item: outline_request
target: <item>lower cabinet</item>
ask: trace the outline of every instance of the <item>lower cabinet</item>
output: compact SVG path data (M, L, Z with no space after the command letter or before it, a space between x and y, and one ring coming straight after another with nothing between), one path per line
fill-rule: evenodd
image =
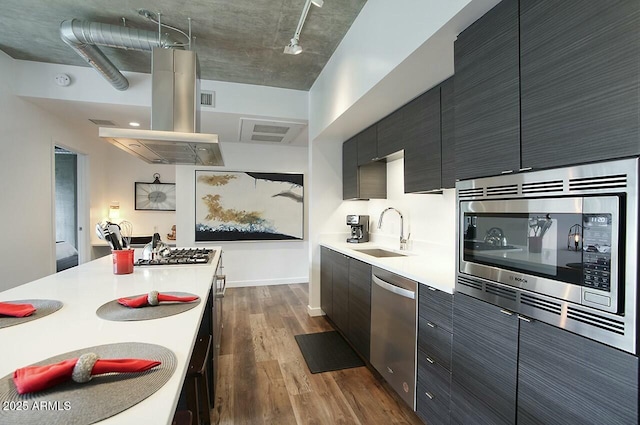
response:
M349 257L325 247L321 247L321 307L327 316L360 355L368 361L370 354L370 341L371 329L370 325L371 307L371 265Z
M350 258L349 263L348 296L349 319L347 336L355 349L368 361L370 360L371 315L371 283L372 265Z
M524 317L460 293L455 295L453 322L454 332L452 351L451 423L464 425L483 424L631 424L638 424L638 358L632 355L550 325Z
M452 295L436 290L425 285L420 285L418 292L418 337L416 401L416 413L428 425L446 425L450 423L451 351L452 343L451 323L452 319Z
M541 322L520 322L517 412L518 425L539 424L638 424L638 358L629 354Z

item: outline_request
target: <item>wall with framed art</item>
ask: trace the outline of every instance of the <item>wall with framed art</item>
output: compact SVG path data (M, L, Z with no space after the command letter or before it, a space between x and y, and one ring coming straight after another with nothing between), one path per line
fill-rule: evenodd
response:
M298 240L304 239L304 174L195 170L195 242L233 241Z

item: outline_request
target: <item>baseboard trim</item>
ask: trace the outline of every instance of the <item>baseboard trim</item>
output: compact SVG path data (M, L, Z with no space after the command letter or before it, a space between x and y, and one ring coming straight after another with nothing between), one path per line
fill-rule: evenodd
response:
M314 317L322 316L325 315L325 314L321 308L319 307L312 307L308 305L307 308L307 309L309 316Z
M232 288L239 287L267 286L272 285L291 284L308 283L309 280L308 277L296 277L292 278L283 278L263 280L232 281L227 281L227 287Z

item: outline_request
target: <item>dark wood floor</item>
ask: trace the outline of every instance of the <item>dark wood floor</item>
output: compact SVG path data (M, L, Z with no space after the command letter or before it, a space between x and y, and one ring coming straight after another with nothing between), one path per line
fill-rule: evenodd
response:
M223 316L224 329L219 363L220 371L216 394L216 405L212 413L212 422L216 424L284 425L289 424L421 424L420 420L395 394L386 383L365 367L315 374L311 375L293 335L331 330L331 325L322 317L311 317L307 314L308 284L297 284L242 288L228 288L224 299Z

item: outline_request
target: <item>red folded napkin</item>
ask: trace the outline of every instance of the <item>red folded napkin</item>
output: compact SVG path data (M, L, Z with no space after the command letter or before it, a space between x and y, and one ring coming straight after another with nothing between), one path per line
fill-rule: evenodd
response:
M55 364L40 366L31 366L18 369L14 372L13 379L19 394L41 391L71 379L80 383L88 382L92 375L97 375L114 372L123 373L130 373L143 372L161 364L159 361L140 359L100 359L94 353L88 353L76 358L65 360Z
M197 300L199 296L177 296L166 294L162 294L152 290L148 295L143 295L132 298L120 298L117 300L119 304L129 307L134 308L149 306L155 306L162 302L191 302Z
M37 310L32 304L16 304L12 303L0 302L0 315L10 316L17 317L25 317L30 315Z

